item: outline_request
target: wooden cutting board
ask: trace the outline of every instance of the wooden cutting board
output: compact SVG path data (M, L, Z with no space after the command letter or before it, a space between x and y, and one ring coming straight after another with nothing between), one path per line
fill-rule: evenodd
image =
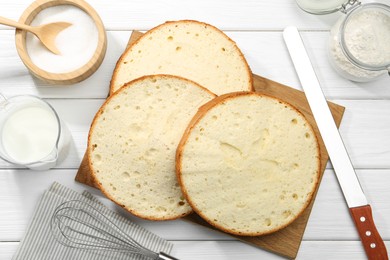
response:
M265 249L290 259L294 259L298 252L302 239L319 186L318 184L312 200L310 204L299 218L285 228L269 235L253 237L234 236L238 239L246 243ZM254 85L256 92L263 93L283 100L295 106L300 112L304 114L307 119L311 124L318 138L320 146L321 162L321 180L329 157L308 104L305 96L303 92L281 84L263 77L254 74ZM93 187L97 188L91 175L86 154L85 154L76 176L76 181L80 182ZM332 112L335 122L339 127L345 108L334 103L328 102ZM203 220L194 213L184 219L210 228L215 229ZM137 39L143 34L135 31L131 35L127 48Z

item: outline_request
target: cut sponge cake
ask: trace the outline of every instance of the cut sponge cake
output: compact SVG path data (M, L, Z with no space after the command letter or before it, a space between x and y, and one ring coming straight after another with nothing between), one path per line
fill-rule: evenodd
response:
M255 93L246 93L240 92L223 95L205 104L195 116L189 125L177 149L176 162L177 175L184 194L194 211L212 225L226 232L238 235L253 236L268 234L286 226L298 217L308 205L312 197L319 179L320 160L319 148L315 134L305 117L290 105L274 98Z
M144 75L161 74L167 74L180 76L194 81L218 95L235 91L249 91L253 90L252 81L252 75L248 65L242 53L235 43L226 35L218 29L208 24L196 21L186 20L167 22L152 29L147 32L126 50L117 63L111 82L110 93L113 93L127 82Z
M163 75L156 75L142 77L127 84L107 99L94 118L89 135L88 144L88 155L89 165L93 176L101 191L109 198L135 215L146 219L157 220L163 220L174 219L189 214L192 210L184 198L177 182L175 171L175 152L180 139L188 124L200 106L215 97L213 93L191 81L173 76Z

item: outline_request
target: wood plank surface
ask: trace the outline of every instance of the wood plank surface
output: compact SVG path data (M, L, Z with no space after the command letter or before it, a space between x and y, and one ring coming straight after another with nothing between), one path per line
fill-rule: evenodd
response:
M143 220L132 215L102 196L100 191L73 180L78 169L58 169L42 172L33 172L23 169L2 169L0 173L0 231L0 241L19 241L23 236L37 202L45 190L55 181L79 192L86 190L92 193L108 207L136 223L168 240L186 240L190 241L201 240L231 240L232 238L226 234L196 225L188 221L181 220L162 222L154 222ZM359 238L351 219L333 170L327 169L324 174L307 226L303 239L307 241L332 240L358 241ZM373 207L373 213L377 226L380 230L383 238L390 241L390 229L388 225L388 219L390 215L390 169L364 169L357 171L358 176L367 197Z
M76 84L62 87L44 83L36 79L29 74L27 69L20 60L15 48L14 31L10 30L0 30L1 47L0 52L0 90L7 95L29 94L38 95L44 98L69 99L80 98L88 98L93 99L106 97L111 76L117 60L126 47L131 31L107 31L108 40L107 53L100 68L88 79ZM254 73L297 89L301 89L299 82L283 40L281 31L227 31L227 35L235 41L243 52L251 68ZM358 99L382 100L390 97L390 87L383 87L389 85L387 76L372 82L360 83L345 80L334 71L328 61L327 54L327 42L329 35L329 31L321 31L307 32L303 31L301 34L306 46L326 97L331 100L340 99Z
M281 258L266 251L261 251L237 241L171 241L175 247L171 253L180 259L187 260L209 259L218 260L236 259L255 260L263 259L272 260L277 260ZM304 260L322 259L343 260L366 260L363 250L355 250L360 247L360 241L303 241L298 257L299 259ZM4 243L0 243L0 259L11 259L14 251L15 251L19 243L17 242L8 242ZM388 248L390 247L390 242L386 241L385 243Z
M300 10L294 0L259 1L255 0L216 0L212 1L174 0L167 1L155 0L140 0L128 1L118 0L106 1L86 0L99 13L106 27L108 39L107 53L102 65L97 72L85 81L65 87L43 83L31 76L18 57L15 47L14 29L0 25L0 92L7 96L30 94L42 97L54 106L71 131L72 141L69 154L55 169L47 171L31 171L0 161L0 260L10 260L25 232L35 207L44 190L55 180L77 191L88 190L94 194L109 207L156 234L174 243L173 255L181 259L211 259L216 260L251 259L282 259L279 255L247 245L226 234L186 221L151 222L134 217L101 195L99 191L74 181L74 177L84 155L89 127L93 116L104 101L108 91L108 85L116 61L126 46L131 30L147 30L167 20L195 19L210 23L224 30L240 47L254 73L299 90L300 84L282 38L282 31L286 25L294 25L298 27L320 82L323 91L328 100L346 107L340 131L366 196L373 208L373 216L390 253L390 82L388 76L366 83L358 83L344 79L334 71L328 61L327 50L330 29L342 13L320 16L310 15ZM366 257L330 163L328 163L296 259L343 260L362 260ZM0 0L0 15L17 20L25 8L34 0ZM362 3L375 1L390 4L389 0L366 0Z
M348 150L354 166L358 169L381 169L390 168L390 102L386 100L337 100L332 101L345 107L346 108L340 128L341 135ZM66 168L67 169L72 168L76 169L79 167L85 151L89 127L93 117L98 109L104 101L104 99L45 99L55 108L61 118L68 126L72 135L72 141L69 154L64 161L60 162L56 169ZM0 160L0 168L17 168L15 166ZM326 166L331 169L331 163Z
M293 22L301 28L312 29L325 29L338 18L337 14L319 19L301 11L294 1L277 0L269 1L260 1L252 0L238 1L234 0L216 1L201 0L193 1L186 0L178 1L169 1L153 0L149 1L137 0L128 1L118 0L111 0L108 5L106 1L90 1L92 6L100 15L108 30L147 30L156 25L164 22L168 20L189 19L194 19L206 22L211 23L224 30L231 30L235 29L244 30L272 29L281 28L287 26L289 22ZM30 0L20 0L16 1L10 1L2 3L2 13L8 14L9 18L17 19L23 11L31 2ZM277 13L284 19L274 19L275 13Z

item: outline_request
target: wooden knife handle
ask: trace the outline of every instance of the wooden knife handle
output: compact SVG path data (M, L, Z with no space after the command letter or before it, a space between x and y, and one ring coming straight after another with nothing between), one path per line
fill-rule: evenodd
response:
M369 260L389 260L387 253L386 247L381 237L376 228L372 215L372 211L370 205L365 205L365 206L350 208L350 212L353 218L365 250L367 256Z

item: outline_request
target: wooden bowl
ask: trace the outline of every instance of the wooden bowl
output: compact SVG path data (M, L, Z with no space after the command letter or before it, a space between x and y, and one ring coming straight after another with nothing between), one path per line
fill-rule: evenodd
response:
M91 6L82 0L37 0L30 5L23 13L19 20L19 22L30 25L38 13L47 8L60 5L72 5L78 7L91 17L93 21L94 21L98 31L98 44L93 56L85 65L73 71L64 73L54 73L48 72L40 68L33 63L28 53L26 45L26 31L17 29L15 34L17 51L22 61L32 74L38 78L48 83L60 85L71 84L79 82L87 78L97 70L103 61L106 52L107 44L107 40L105 28L99 16Z

